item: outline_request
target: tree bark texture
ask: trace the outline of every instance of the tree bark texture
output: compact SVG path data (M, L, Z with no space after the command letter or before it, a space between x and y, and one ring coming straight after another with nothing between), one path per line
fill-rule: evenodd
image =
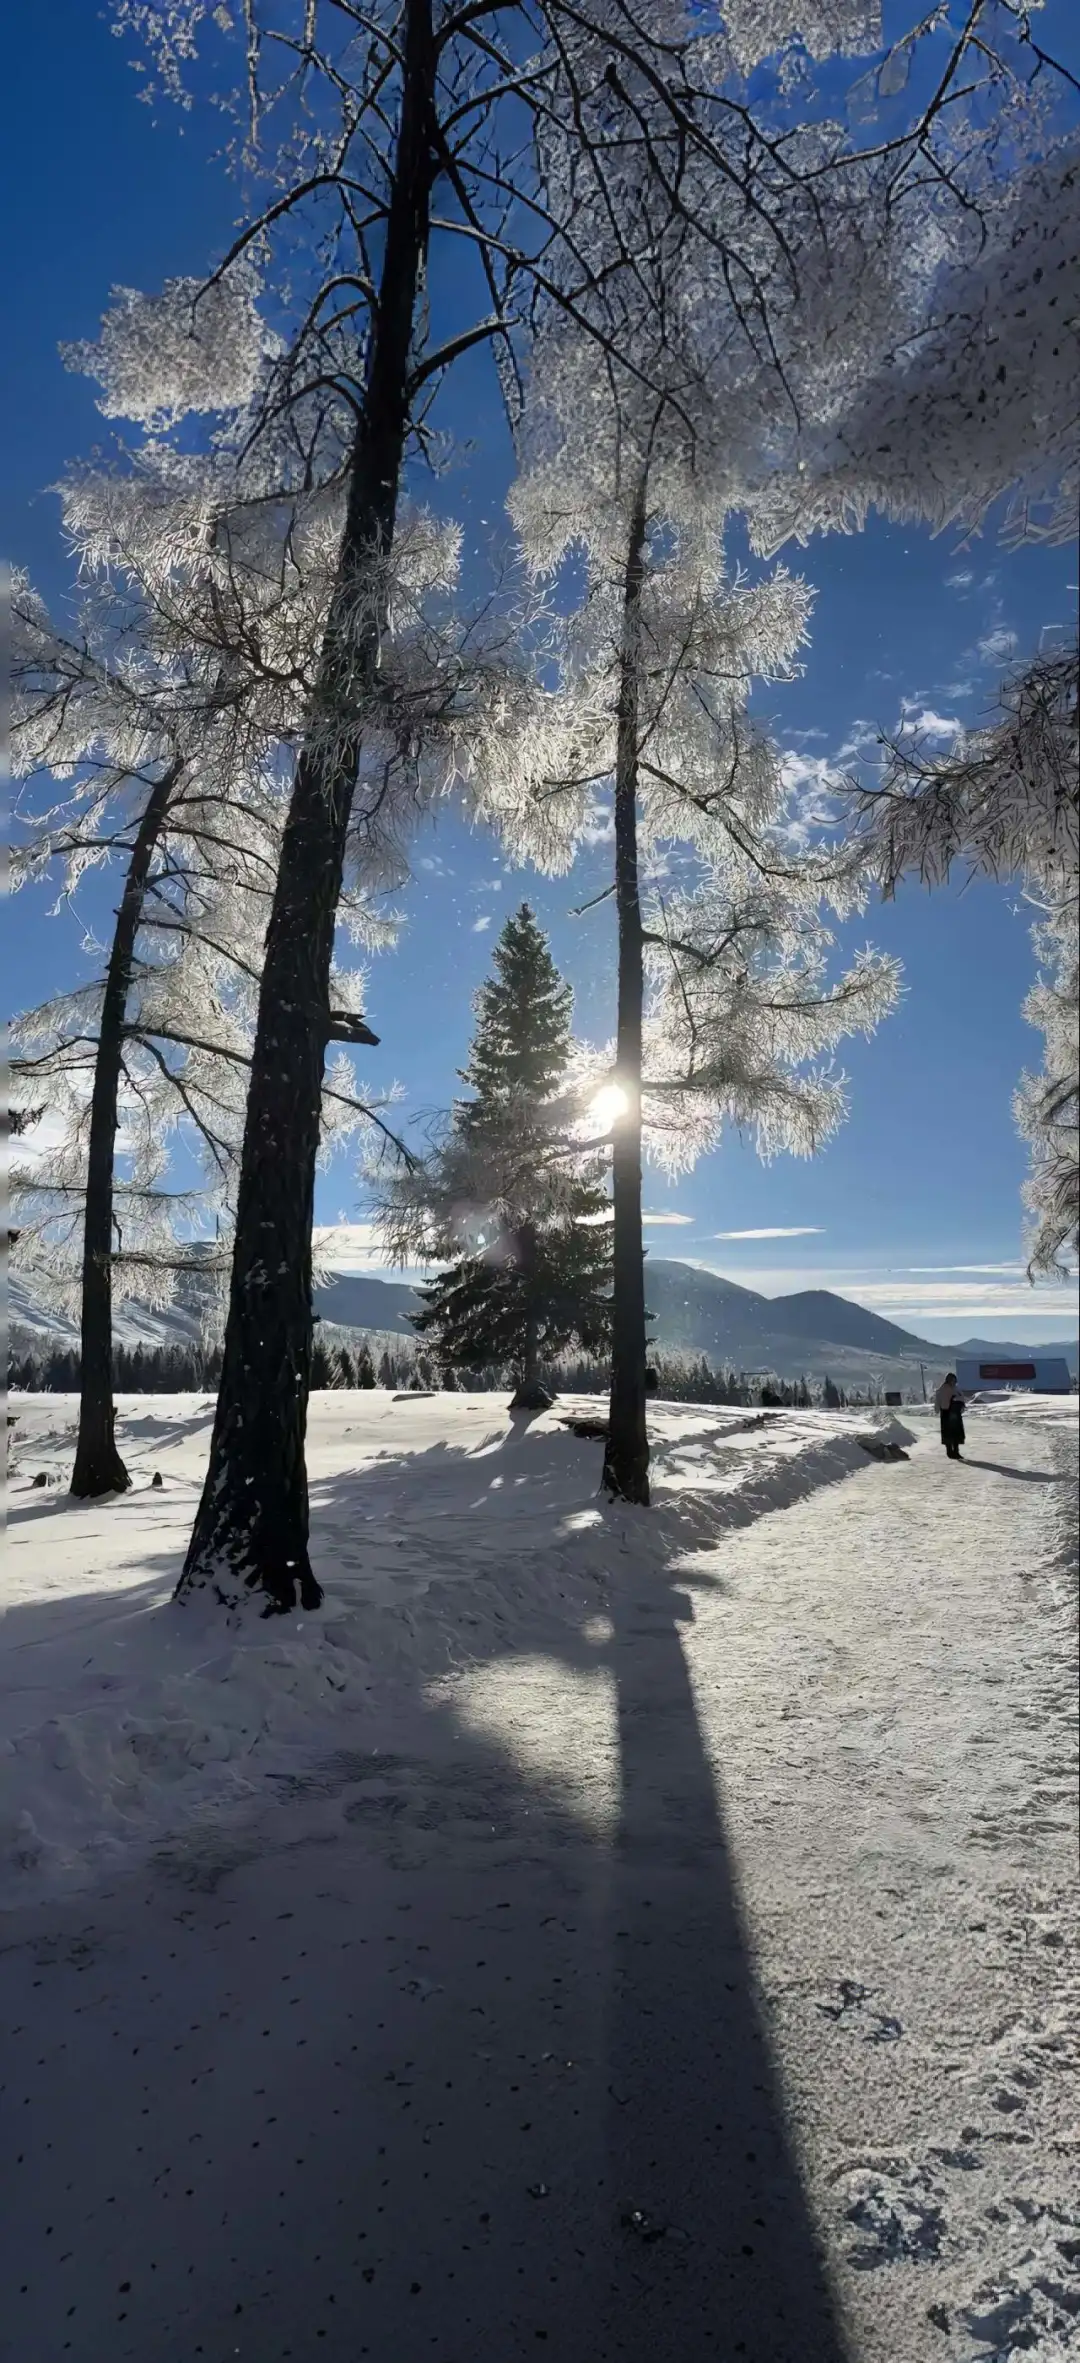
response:
M612 1375L608 1431L602 1482L608 1494L643 1507L649 1503L646 1413L646 1324L642 1214L641 1099L644 969L637 844L637 812L641 598L645 557L647 478L643 476L632 516L624 584L623 630L617 724L615 796L615 872L618 937L618 998L616 1077L628 1104L613 1126L613 1270Z
M208 1587L224 1605L235 1608L248 1590L263 1591L266 1614L319 1606L322 1593L310 1570L305 1438L312 1352L311 1237L325 1047L330 1033L329 980L347 836L361 743L362 721L350 729L343 707L377 678L382 620L375 615L356 641L356 586L364 568L391 549L408 417L412 324L429 235L435 59L430 0L409 0L396 161L365 395L353 455L345 526L308 742L297 766L266 943L238 1193L236 1237L222 1375L206 1481L177 1596ZM341 729L320 735L320 716L342 715Z
M115 1147L126 1013L136 943L152 861L181 767L173 763L151 790L136 834L107 964L92 1088L85 1203L81 1304L80 1410L76 1451L70 1490L75 1497L90 1498L128 1489L131 1481L115 1442L113 1401L112 1282Z

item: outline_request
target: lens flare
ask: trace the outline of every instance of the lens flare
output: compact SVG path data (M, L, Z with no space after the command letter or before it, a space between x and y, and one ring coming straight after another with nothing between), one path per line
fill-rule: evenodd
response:
M597 1094L590 1107L589 1113L591 1119L601 1131L608 1132L628 1112L629 1104L628 1095L622 1087L613 1083L605 1087Z

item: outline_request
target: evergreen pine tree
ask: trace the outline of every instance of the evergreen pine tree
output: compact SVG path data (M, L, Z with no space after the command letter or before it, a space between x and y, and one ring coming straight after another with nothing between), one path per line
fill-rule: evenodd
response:
M474 1096L455 1104L448 1141L424 1177L419 1214L436 1253L452 1253L450 1267L420 1291L425 1307L413 1320L445 1369L507 1364L517 1377L514 1407L538 1408L552 1399L542 1384L542 1369L574 1338L592 1352L606 1347L610 1328L610 1233L600 1167L573 1155L568 1139L567 1080L572 1052L572 995L527 904L507 921L494 952L494 972L476 995L476 1033L462 1078Z
M375 1367L369 1341L364 1337L356 1353L355 1364L356 1386L362 1390L373 1390L377 1384Z

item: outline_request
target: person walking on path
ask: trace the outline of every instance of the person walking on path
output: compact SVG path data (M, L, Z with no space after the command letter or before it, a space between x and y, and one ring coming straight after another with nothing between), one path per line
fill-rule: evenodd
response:
M949 1458L961 1459L960 1446L966 1441L963 1417L964 1402L957 1390L956 1373L949 1372L936 1391L934 1400L940 1416L941 1439Z

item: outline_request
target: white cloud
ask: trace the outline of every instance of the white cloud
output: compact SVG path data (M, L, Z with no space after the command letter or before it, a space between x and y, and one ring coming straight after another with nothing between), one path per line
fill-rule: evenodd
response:
M318 1267L356 1269L364 1265L385 1271L380 1234L375 1224L369 1221L340 1221L333 1224L315 1227L312 1236L313 1260Z
M425 1277L429 1267L396 1265L386 1259L377 1227L372 1221L341 1221L316 1227L312 1237L313 1264L316 1275L333 1276L337 1272L370 1276L393 1282L412 1281Z
M945 578L945 587L961 590L969 588L974 580L973 569L959 569Z
M1045 1335L1048 1328L1070 1333L1076 1329L1076 1295L1068 1286L1045 1285L1033 1291L1025 1279L1013 1283L988 1281L939 1281L932 1289L892 1281L856 1282L848 1289L863 1305L902 1326L918 1329L919 1322L952 1323L955 1335L980 1330L985 1334L988 1322L1005 1335L1020 1322L1026 1331L1035 1323Z
M929 1267L902 1267L905 1272L915 1275L943 1276L951 1273L962 1274L1024 1276L1027 1268L1019 1262L967 1265L957 1265Z
M832 759L834 766L842 767L863 756L871 748L877 745L880 735L878 726L865 718L856 718L850 726L847 736L835 750Z
M63 1143L67 1135L67 1128L63 1118L53 1111L46 1110L22 1134L12 1137L7 1145L7 1157L10 1163L29 1175L35 1173Z
M997 625L977 642L977 652L980 659L987 664L1005 663L1013 654L1017 646L1017 633Z
M789 800L784 818L777 831L778 839L795 853L807 846L821 830L832 828L837 818L836 792L844 786L842 776L831 758L787 749L781 757L781 778Z
M843 785L842 776L831 758L787 750L781 758L781 778L789 799L786 816L777 834L794 850L809 842L813 833L832 826L837 818L836 793Z
M904 699L902 703L902 717L897 730L914 733L927 738L945 740L954 738L960 731L962 726L958 717L941 716L931 705L918 705L917 701Z
M791 791L808 787L829 790L836 782L835 768L827 757L820 755L808 755L788 749L781 758L781 776L784 786Z
M590 847L614 842L614 812L610 803L594 793L590 793L583 831L583 842Z
M723 1231L709 1236L717 1240L789 1238L824 1235L823 1226L804 1226L774 1227L770 1226L745 1229Z
M643 1224L654 1227L690 1225L693 1220L692 1216L672 1211L643 1212L642 1218Z
M489 929L492 924L492 916L488 914L479 917L473 923L471 932L480 933Z
M45 1109L24 1133L10 1136L0 1161L0 1170L15 1168L31 1180L38 1177L49 1161L69 1138L69 1127L65 1118L53 1109ZM137 1095L122 1085L119 1097L116 1154L118 1161L132 1157L143 1143L146 1120L145 1110ZM76 1080L85 1107L91 1096L92 1072L88 1066Z

